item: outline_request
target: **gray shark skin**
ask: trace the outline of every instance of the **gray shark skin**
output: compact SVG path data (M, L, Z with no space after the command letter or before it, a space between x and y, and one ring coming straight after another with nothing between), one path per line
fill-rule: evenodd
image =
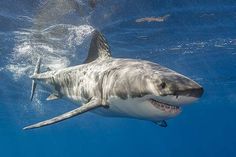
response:
M151 121L162 127L168 126L165 120L167 120L180 114L182 106L192 103L201 97L203 93L203 89L199 84L185 76L158 64L151 62L142 60L115 58L111 57L111 53L107 42L101 33L97 31L94 31L87 58L83 64L54 71L50 71L43 73L39 73L40 63L40 58L37 64L35 71L31 78L33 81L31 98L32 100L37 83L53 88L52 94L46 100L53 100L61 98L66 98L78 104L78 108L53 118L24 128L25 129L31 129L53 124L89 111L105 116L116 117L124 117L133 118Z

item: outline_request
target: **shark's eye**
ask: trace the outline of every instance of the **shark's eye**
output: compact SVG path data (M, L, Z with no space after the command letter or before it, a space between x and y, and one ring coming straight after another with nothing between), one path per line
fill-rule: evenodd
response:
M164 82L163 81L160 85L160 86L163 90L166 86L166 83Z

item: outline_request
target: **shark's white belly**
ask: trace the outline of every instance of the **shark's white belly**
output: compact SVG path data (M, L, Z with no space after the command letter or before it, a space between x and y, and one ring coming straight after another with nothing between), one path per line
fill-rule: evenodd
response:
M147 101L148 97L136 98L129 98L125 100L121 99L118 97L115 96L108 99L109 107L110 108L99 108L93 111L94 113L105 116L116 117L125 117L141 119L155 121L163 120L171 118L169 117L165 117L162 112L158 110L152 105Z

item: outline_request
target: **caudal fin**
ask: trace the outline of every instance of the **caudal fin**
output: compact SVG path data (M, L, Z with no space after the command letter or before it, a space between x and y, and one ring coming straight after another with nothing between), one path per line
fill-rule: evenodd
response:
M33 75L38 74L40 72L41 58L39 57L35 68L34 73ZM37 84L36 84L35 80L32 80L31 94L30 99L32 101L35 91L36 87Z

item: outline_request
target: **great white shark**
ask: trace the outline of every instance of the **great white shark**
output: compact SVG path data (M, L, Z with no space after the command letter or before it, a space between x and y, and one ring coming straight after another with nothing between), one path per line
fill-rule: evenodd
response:
M31 101L32 100L37 83L52 88L52 93L46 100L53 100L62 98L66 98L79 105L78 108L48 120L44 121L28 126L22 129L31 129L53 124L81 114L90 111L104 116L117 117L125 117L151 121L163 127L167 126L166 120L174 117L180 114L182 106L189 104L199 99L203 93L203 89L199 84L187 77L174 71L155 63L148 61L133 59L113 58L108 44L101 32L95 30L93 33L87 58L83 64L58 70L48 71L40 74L40 69L41 59L38 60L34 73L30 78L34 81L32 81Z

